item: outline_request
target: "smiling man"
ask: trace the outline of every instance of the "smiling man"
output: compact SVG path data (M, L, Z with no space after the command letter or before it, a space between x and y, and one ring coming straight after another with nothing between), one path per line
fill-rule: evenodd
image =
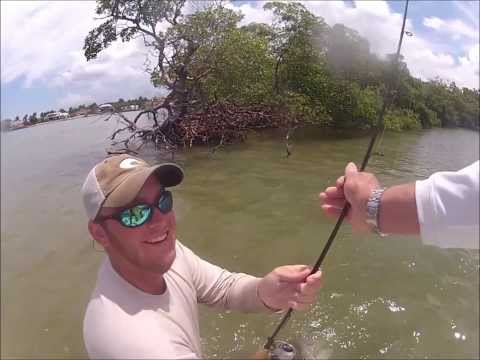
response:
M103 246L107 255L100 269L96 286L88 305L84 321L84 341L90 358L115 359L151 358L185 359L202 358L200 340L197 303L204 304L221 309L231 309L246 312L269 312L291 308L304 309L314 302L316 294L321 285L321 272L309 275L310 269L303 265L281 266L262 278L240 273L233 273L204 261L176 239L176 225L172 195L167 189L179 184L183 178L183 170L175 164L163 164L151 166L142 160L124 154L105 159L90 171L82 188L84 204L89 218L88 228L92 237Z

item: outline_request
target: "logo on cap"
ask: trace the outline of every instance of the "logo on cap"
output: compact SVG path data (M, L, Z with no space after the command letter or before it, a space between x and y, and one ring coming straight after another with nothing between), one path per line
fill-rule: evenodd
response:
M141 165L143 164L139 161L135 159L131 158L126 158L128 159L125 159L119 164L120 168L125 169L130 169Z

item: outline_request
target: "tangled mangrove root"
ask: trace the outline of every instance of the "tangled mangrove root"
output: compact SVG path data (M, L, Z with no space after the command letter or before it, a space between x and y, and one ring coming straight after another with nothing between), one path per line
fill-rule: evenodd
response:
M148 142L153 143L157 149L162 148L173 153L179 147L191 147L195 145L214 145L214 150L222 146L245 141L249 131L258 131L263 129L284 128L292 129L296 127L298 121L289 117L288 113L276 110L269 107L243 107L228 103L209 105L201 111L185 115L182 119L171 120L167 118L164 122L157 121L157 109L143 111L137 115L133 121L128 119L124 114L117 112L112 113L105 121L109 120L113 115L117 115L124 127L116 130L110 137L114 146L123 144L123 149L118 149L109 153L127 152L135 154ZM152 126L147 128L139 127L137 124L139 117L150 112L154 113ZM125 139L115 140L118 135L126 132L130 133ZM286 138L287 144L287 154L290 150L288 146L289 131ZM141 144L132 148L132 143Z

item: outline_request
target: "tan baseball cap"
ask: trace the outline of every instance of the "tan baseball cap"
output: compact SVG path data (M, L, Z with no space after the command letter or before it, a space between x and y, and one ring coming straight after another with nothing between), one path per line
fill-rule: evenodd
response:
M158 179L161 185L165 187L169 187L177 185L182 181L184 176L183 171L178 165L171 163L165 163L153 166L141 159L127 154L123 154L106 158L92 169L87 176L82 188L82 192L84 204L89 219L95 219L102 207L121 207L127 205L134 200L148 178L154 174Z

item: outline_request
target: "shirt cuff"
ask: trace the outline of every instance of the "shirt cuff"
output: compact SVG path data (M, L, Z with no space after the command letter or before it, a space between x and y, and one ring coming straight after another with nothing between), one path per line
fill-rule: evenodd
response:
M244 274L237 274L241 277L237 281L234 291L231 295L231 309L237 309L244 312L273 312L273 310L266 306L260 298L258 294L258 285L261 279L250 275Z
M420 235L423 243L430 245L436 244L435 238L437 238L436 233L437 224L434 221L436 217L431 215L435 213L434 206L434 202L431 198L431 179L426 179L424 180L419 180L415 182L415 197L417 209L417 214L420 230Z

